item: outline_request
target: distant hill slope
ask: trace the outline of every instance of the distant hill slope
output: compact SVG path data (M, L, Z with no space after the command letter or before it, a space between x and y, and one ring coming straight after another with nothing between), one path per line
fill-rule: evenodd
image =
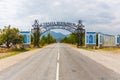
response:
M50 33L57 41L59 41L69 35L65 35L61 33L53 32L55 31L51 31L49 32L49 31L43 34L44 35L46 36Z

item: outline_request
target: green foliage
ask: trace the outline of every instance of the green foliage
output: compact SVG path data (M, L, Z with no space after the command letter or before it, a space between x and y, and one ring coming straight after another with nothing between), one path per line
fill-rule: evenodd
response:
M82 46L86 45L85 44L85 33L76 33L75 36L76 34L76 39L77 47Z
M23 43L24 36L23 35L19 35L19 34L15 37L14 38L12 42L13 44L14 45Z
M60 41L64 43L68 43L75 44L76 42L76 38L75 34L72 33L72 35L71 33L69 37L65 37L65 38Z
M3 43L6 44L7 48L11 47L10 46L10 45L14 45L15 46L17 44L19 44L23 42L23 36L19 34L19 30L16 28L11 28L10 26L6 27L6 25L2 31L2 34L0 35L1 39L0 38L0 43L3 44Z
M46 37L44 34L40 40L40 45L43 46L46 44L56 43L54 42L56 42L56 38L55 40L51 34L48 34Z
M82 37L78 38L78 34L76 32L76 34L72 33L72 35L71 33L69 37L65 37L65 38L61 40L61 42L66 43L75 44L79 42L80 40L80 43L83 47L85 43L85 36L84 38L85 34L84 33L80 34L79 35Z
M47 36L47 43L50 44L51 42L51 35L49 33Z
M50 33L47 35L47 43L50 44L56 42L56 41Z
M34 47L39 47L40 36L40 32L38 27L37 29L33 35L34 39Z
M44 36L46 35L43 35L40 41L40 45L43 46L45 45L47 41L47 37Z
M34 37L35 36L31 35L31 44L34 44Z
M1 33L0 35L0 45L4 44L3 43L3 38Z

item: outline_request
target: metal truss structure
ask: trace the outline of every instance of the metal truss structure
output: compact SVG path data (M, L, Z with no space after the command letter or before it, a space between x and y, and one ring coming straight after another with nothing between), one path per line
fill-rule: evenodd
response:
M40 29L40 33L42 34L50 30L55 29L63 29L69 31L73 33L76 31L77 27L78 26L74 23L64 22L49 22L38 24L38 20L35 20L34 25L32 25L33 27L32 31L33 33L35 29L38 28Z
M81 45L80 41L81 37L81 35L80 34L85 32L85 29L83 29L84 27L84 25L83 25L81 20L78 21L78 24L67 22L52 22L40 23L40 25L38 20L35 20L33 26L32 24L33 29L31 30L33 34L36 30L40 29L38 30L40 30L40 34L42 34L50 30L55 29L63 29L69 31L73 33L77 33L78 35L77 36L79 39L78 45L77 46Z

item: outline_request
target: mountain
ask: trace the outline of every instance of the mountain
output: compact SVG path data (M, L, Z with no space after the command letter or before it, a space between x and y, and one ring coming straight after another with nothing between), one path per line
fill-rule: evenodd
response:
M53 31L49 31L43 34L43 35L47 36L49 33L58 41L59 41L68 36L69 35L61 34L63 33L58 33Z

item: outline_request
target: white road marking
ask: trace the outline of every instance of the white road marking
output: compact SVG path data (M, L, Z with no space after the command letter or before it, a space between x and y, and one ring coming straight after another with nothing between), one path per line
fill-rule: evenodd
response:
M57 61L57 67L56 76L56 80L59 80L59 63Z
M59 80L59 53L60 55L59 50L59 44L58 47L58 54L57 59L57 63L56 76L56 80Z
M58 50L58 55L57 59L59 62L59 47Z

